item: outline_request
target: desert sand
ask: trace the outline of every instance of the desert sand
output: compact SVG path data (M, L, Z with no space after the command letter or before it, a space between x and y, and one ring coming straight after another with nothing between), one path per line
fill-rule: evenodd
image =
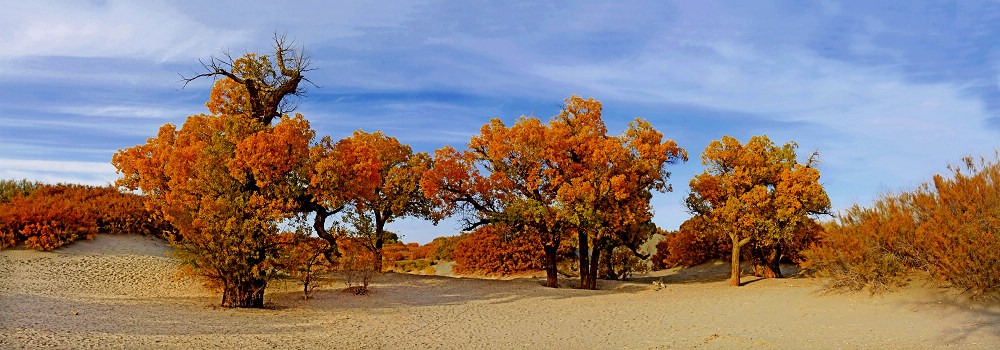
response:
M216 307L220 298L193 279L175 279L177 261L166 254L169 249L162 241L140 236L100 236L93 241L82 241L49 253L15 248L0 251L0 348L76 348L395 349L549 349L775 348L780 349L929 348L1000 348L1000 306L971 302L958 293L915 282L904 290L873 297L865 293L824 294L819 281L799 276L762 280L744 276L745 285L738 288L728 286L728 265L713 263L687 269L674 269L637 276L631 281L600 281L600 291L543 288L541 278L497 280L396 274L390 273L375 278L372 295L358 296L340 291L345 285L336 283L320 288L309 301L300 299L299 284L273 281L267 294L268 309L225 309ZM572 286L574 279L562 279L563 286ZM665 287L659 288L652 281L662 281Z

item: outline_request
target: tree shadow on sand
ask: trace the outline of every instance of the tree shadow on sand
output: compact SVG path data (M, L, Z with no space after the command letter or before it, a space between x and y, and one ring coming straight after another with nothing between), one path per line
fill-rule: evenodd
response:
M956 326L942 333L941 337L945 343L955 344L964 343L971 337L977 334L987 333L996 336L1000 336L1000 301L996 300L986 301L971 300L968 295L956 295L952 292L940 291L936 299L938 299L936 304L926 301L914 301L903 303L909 308L916 310L921 307L938 307L956 313L968 314L973 321L968 323Z
M407 306L433 306L466 304L475 302L506 303L535 298L550 299L583 298L613 294L628 294L654 290L653 282L660 282L666 285L676 285L718 283L727 283L730 277L729 263L716 261L688 268L678 268L635 276L625 281L609 280L598 280L598 290L578 289L579 277L560 277L560 288L544 287L545 277L530 277L503 279L386 273L373 279L371 286L372 294L359 296L343 291L345 285L339 282L322 287L310 300L301 301L301 292L274 293L279 305L292 303L312 308L365 308L374 309ZM783 265L782 270L787 279L805 278L794 265ZM742 285L746 286L764 280L746 273L742 278Z
M714 283L729 281L731 276L730 263L725 261L717 260L690 267L677 267L632 278L631 281L646 283L660 282L667 285L676 284L691 284ZM784 279L798 279L807 278L798 266L790 264L782 264L781 269ZM747 264L741 264L741 287L766 279L759 277L753 276Z

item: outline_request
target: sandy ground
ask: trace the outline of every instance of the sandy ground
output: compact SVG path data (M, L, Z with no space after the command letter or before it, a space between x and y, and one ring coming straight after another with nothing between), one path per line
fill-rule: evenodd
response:
M661 271L627 282L601 281L599 291L543 288L541 279L494 280L390 274L376 278L371 296L356 296L339 291L344 285L334 284L317 291L313 299L302 301L294 284L277 282L267 296L270 308L254 310L216 308L219 298L194 280L174 280L176 261L164 254L169 249L160 241L137 236L103 236L51 252L11 249L0 251L0 348L184 348L292 349L326 348L447 349L494 348L498 349L575 348L597 349L742 348L848 349L861 348L1000 348L1000 307L966 302L953 292L918 286L875 298L864 294L819 294L817 281L805 278L766 280L744 279L750 283L738 288L728 286L726 265L720 262L682 270ZM652 281L664 281L665 287L657 290Z

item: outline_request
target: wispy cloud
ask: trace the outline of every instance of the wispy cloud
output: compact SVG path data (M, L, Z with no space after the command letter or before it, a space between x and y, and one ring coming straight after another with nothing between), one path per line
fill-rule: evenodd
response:
M523 113L545 119L558 112L563 98L575 93L604 101L608 129L621 129L633 117L642 116L687 148L694 160L671 169L676 193L656 196L657 224L675 228L686 216L679 204L688 180L703 169L696 157L708 142L726 135L742 138L767 133L775 142L798 141L803 154L818 148L822 156L823 180L838 208L873 197L881 190L913 185L967 154L992 153L1000 130L999 28L1000 3L968 1L957 3L920 2L901 7L865 1L777 3L658 1L607 4L595 1L548 3L404 1L331 2L327 1L108 1L65 3L23 1L7 4L0 18L0 94L10 97L0 105L0 146L53 162L103 159L102 151L131 146L155 135L159 125L201 112L211 81L201 80L181 91L178 74L200 70L197 60L231 47L235 55L269 49L272 31L285 31L314 55L316 69L307 75L323 89L311 89L300 109L320 135L345 137L355 130L382 130L423 152L446 144L462 145L492 117L512 120ZM36 176L40 179L94 183L114 179L113 172L74 172L87 166L0 163L0 176ZM63 153L75 147L92 151Z
M64 161L36 160L10 159L0 158L0 178L7 179L18 179L22 178L49 183L67 182L94 185L103 185L113 182L117 177L115 168L110 163L94 162Z
M6 44L0 49L0 56L12 57L29 56L118 57L139 57L162 61L188 59L192 55L207 55L226 45L243 43L248 39L248 32L242 29L232 30L217 28L192 20L191 17L162 1L149 1L137 2L112 0L99 2L60 2L34 1L8 3L0 19L0 40Z
M121 118L154 119L179 119L188 114L192 114L193 111L174 107L148 106L114 105L105 106L97 105L85 105L83 106L61 106L49 108L48 111L57 113L96 117Z

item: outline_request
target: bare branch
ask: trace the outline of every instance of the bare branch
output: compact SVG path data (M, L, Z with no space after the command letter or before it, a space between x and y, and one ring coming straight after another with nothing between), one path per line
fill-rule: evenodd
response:
M273 46L275 62L271 63L277 67L266 67L264 71L234 72L237 63L241 58L234 59L228 50L223 50L221 58L211 56L207 62L199 60L206 72L187 77L181 76L184 82L184 86L197 79L210 77L216 80L219 76L230 79L246 88L251 110L243 112L249 112L251 116L265 124L269 124L275 118L287 113L294 111L297 106L294 102L290 102L287 97L291 96L302 97L306 90L299 85L303 80L317 86L303 76L304 72L310 71L311 57L306 54L303 47L295 47L291 41L287 41L285 35L279 35L275 33ZM274 68L274 71L265 70Z

